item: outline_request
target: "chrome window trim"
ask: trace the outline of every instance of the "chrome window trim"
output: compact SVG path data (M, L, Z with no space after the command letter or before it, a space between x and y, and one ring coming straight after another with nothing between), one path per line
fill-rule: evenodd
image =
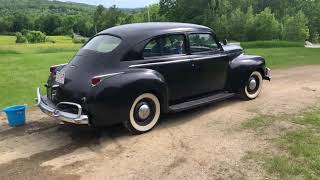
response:
M148 57L144 57L144 59L142 60L134 60L137 61L150 60L159 59L174 58L184 57L189 56L187 53L182 53L184 54L178 54L168 55L158 56Z
M189 44L189 49L191 54L197 54L208 53L212 52L211 53L223 50L220 44L220 47L219 45L219 41L218 43L215 35L215 34L211 32L191 32L188 34ZM211 36L212 36L212 37L215 42L217 46L216 48L211 50L198 52L192 52L192 50L190 42L190 36L195 34L207 34Z
M217 54L213 55L209 55L205 57L192 58L193 61L199 61L215 58L217 58L222 57L220 58L225 57L227 57L227 55L223 54Z
M184 56L188 55L188 46L187 48L188 40L187 35L183 32L174 32L176 33L171 33L159 35L151 38L146 41L148 41L143 48L142 52L142 56L144 60L160 58L164 57L163 58L174 56ZM184 48L185 52L181 54L177 54L163 55L155 56L145 57L143 52L147 45L152 41L158 38L162 38L167 36L183 36L184 40L183 39L184 43Z
M191 60L189 59L185 59L183 60L168 61L160 62L145 63L134 65L130 65L129 68L143 67L146 66L161 65L170 64L184 62L191 62Z

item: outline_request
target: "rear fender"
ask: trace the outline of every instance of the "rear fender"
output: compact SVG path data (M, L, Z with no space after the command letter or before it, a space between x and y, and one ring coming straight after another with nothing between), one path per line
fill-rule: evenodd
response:
M162 110L167 113L168 105L168 89L167 84L164 78L161 74L156 71L147 69L135 69L125 74L122 78L124 78L123 89L125 90L125 94L128 94L128 98L129 98L133 101L138 96L144 93L152 93L158 97L160 102L161 102Z
M97 86L92 88L92 96L88 99L89 109L93 117L94 124L101 125L110 125L122 122L128 118L131 106L136 97L144 93L152 93L156 95L161 103L161 110L164 112L168 112L168 89L165 80L162 75L157 72L153 70L145 69L131 69L119 75L106 79ZM111 118L103 119L106 117L113 117Z

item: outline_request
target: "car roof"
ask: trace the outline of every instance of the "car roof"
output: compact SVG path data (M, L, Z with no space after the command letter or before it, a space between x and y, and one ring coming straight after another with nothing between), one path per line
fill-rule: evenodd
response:
M182 23L160 22L151 22L149 23L138 23L132 24L122 25L107 29L97 34L97 35L108 34L114 35L119 37L123 40L129 42L138 42L157 36L170 33L189 32L209 32L213 31L209 28L204 26L194 24Z

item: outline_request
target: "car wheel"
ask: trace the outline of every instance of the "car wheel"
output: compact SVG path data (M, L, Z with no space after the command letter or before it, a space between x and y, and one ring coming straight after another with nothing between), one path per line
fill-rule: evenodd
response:
M241 88L241 92L240 92L242 97L247 100L252 100L258 97L262 89L263 83L263 79L261 73L257 71L256 71L252 73L249 78L245 85Z
M160 117L161 112L160 103L158 99L155 95L149 93L145 93L136 98L131 107L129 114L129 119L124 122L125 126L131 133L136 134L142 134L147 132L153 129L157 123Z

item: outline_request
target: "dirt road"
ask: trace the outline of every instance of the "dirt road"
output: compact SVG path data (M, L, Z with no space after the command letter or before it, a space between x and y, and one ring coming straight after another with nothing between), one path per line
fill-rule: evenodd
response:
M132 136L121 126L106 128L97 130L88 128L68 125L61 125L53 119L45 117L35 110L29 111L28 123L25 127L12 129L7 126L3 114L0 118L0 179L119 179L251 179L266 179L266 174L257 162L243 161L243 157L250 151L257 151L268 147L268 142L249 130L241 129L241 123L259 114L273 115L297 113L306 108L320 102L320 66L307 66L282 70L276 70L272 72L273 78L271 82L265 82L263 91L260 97L253 101L243 101L236 98L220 103L181 113L163 117L159 126L151 132L140 136Z

